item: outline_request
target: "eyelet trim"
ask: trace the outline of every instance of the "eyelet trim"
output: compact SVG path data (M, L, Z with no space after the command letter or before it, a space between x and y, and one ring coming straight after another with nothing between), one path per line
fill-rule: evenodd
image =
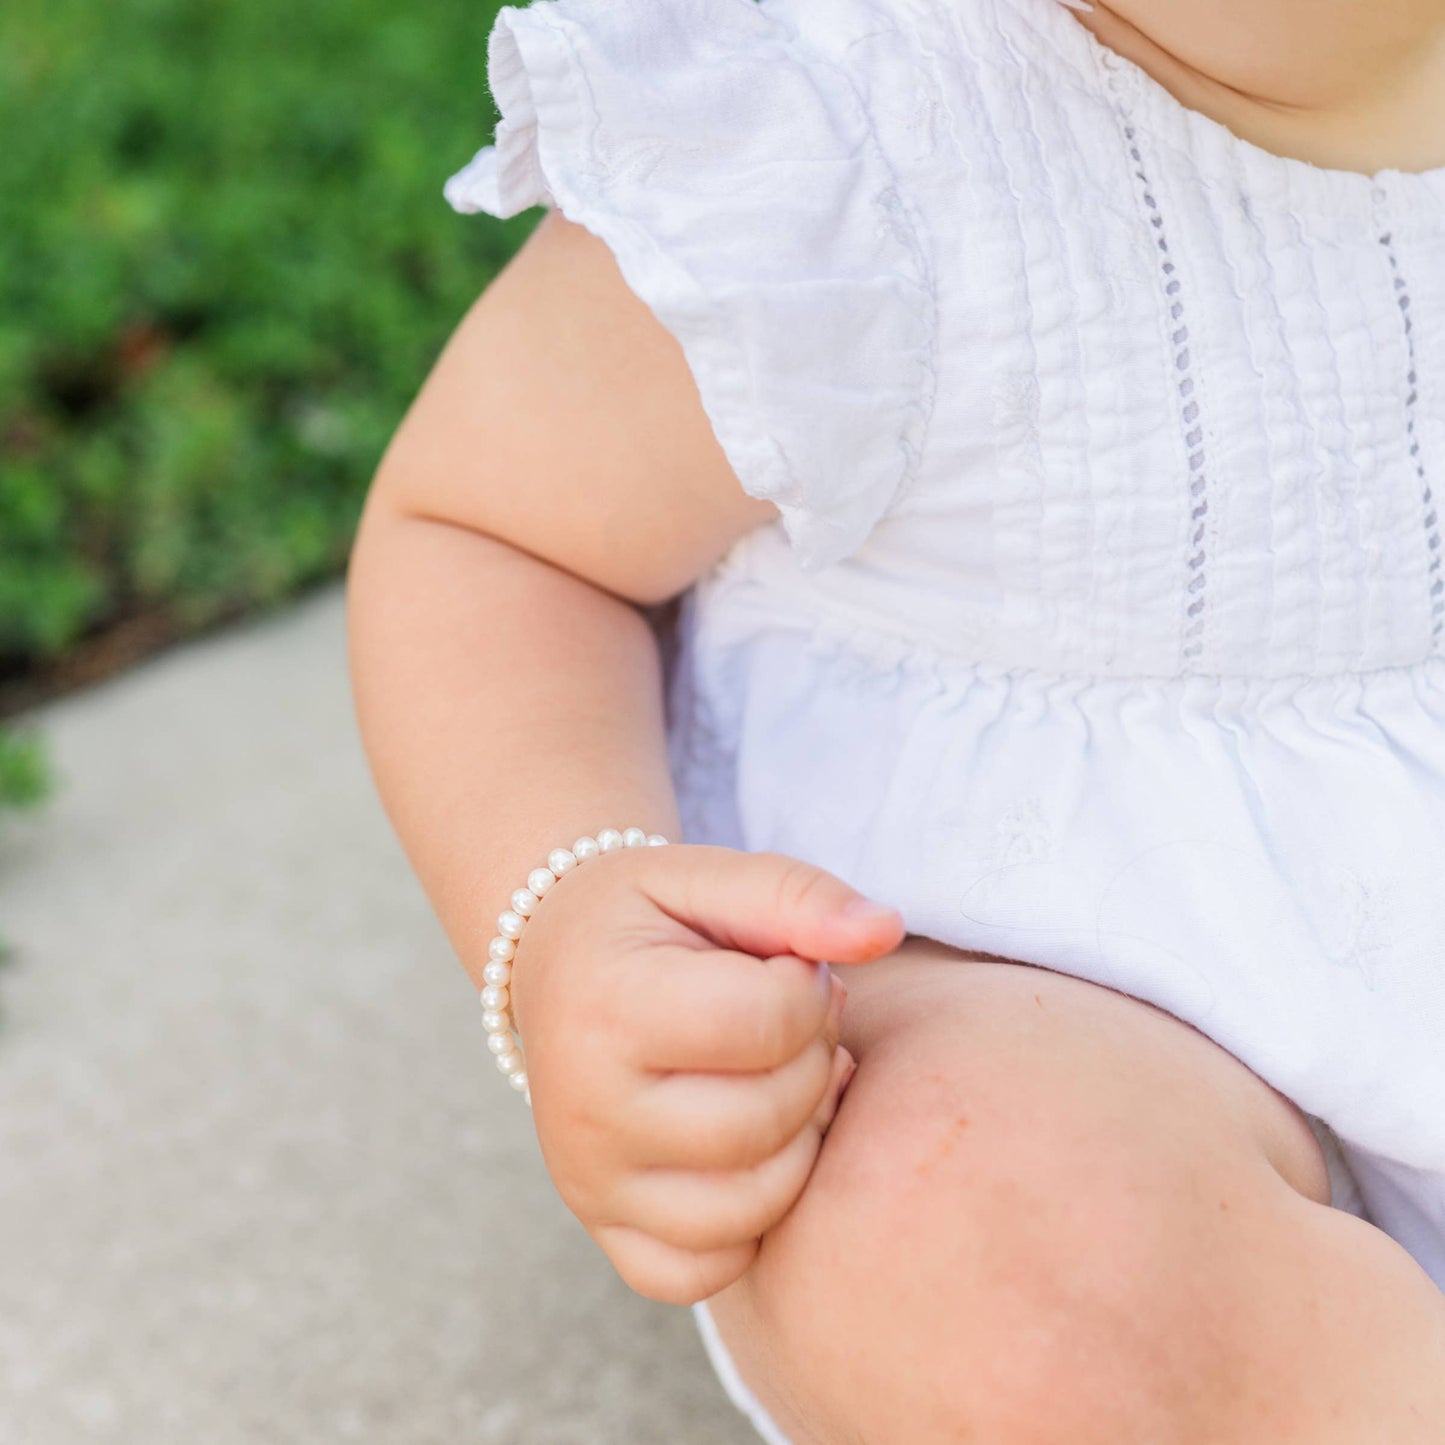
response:
M1423 516L1422 520L1428 556L1427 573L1430 616L1430 651L1437 651L1445 626L1445 579L1442 575L1441 531L1437 506L1421 455L1421 446L1416 427L1416 413L1418 394L1416 353L1410 314L1411 299L1408 285L1402 273L1392 241L1393 232L1387 228L1376 238L1384 250L1390 267L1405 340L1408 369L1406 376L1407 391L1404 402L1408 451L1419 482Z
M1181 650L1185 671L1192 671L1204 652L1207 609L1206 535L1209 504L1203 427L1192 369L1188 327L1177 268L1171 256L1163 216L1144 166L1133 125L1126 122L1123 130L1138 181L1159 256L1164 295L1173 329L1170 333L1176 387L1187 454L1190 535L1184 589L1184 617Z

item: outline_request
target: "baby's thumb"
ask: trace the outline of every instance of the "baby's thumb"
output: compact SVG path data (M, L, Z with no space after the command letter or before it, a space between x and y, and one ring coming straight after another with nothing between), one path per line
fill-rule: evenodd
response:
M703 844L686 849L694 866L683 873L663 869L648 885L657 903L720 945L765 957L783 954L846 964L867 963L897 947L906 933L898 910L865 897L831 873L795 858L772 852L751 853Z

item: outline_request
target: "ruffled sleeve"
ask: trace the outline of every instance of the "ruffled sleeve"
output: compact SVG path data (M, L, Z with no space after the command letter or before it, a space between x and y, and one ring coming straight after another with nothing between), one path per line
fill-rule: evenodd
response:
M853 553L917 470L932 404L933 303L925 253L853 76L800 33L783 8L741 0L537 0L500 11L489 39L489 82L501 115L494 141L446 184L446 198L456 210L508 217L536 204L555 207L608 244L627 283L680 342L718 439L746 492L775 502L800 565L811 571Z

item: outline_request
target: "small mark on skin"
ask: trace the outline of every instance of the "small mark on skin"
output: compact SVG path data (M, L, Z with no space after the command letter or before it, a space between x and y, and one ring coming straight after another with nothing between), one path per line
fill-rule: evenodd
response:
M1222 1198L1219 1202L1219 1210L1222 1212L1227 1212L1229 1207L1228 1202Z
M915 1167L915 1177L923 1178L942 1163L952 1151L960 1134L970 1126L971 1120L965 1115L959 1115L951 1124L941 1139L930 1157L919 1162Z
M1035 1004L1042 1009L1044 1007L1041 998L1038 994L1034 994L1033 997Z

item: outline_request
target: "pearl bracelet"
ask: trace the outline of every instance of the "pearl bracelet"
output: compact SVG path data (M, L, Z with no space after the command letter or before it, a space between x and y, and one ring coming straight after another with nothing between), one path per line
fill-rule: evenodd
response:
M489 1051L495 1056L497 1067L530 1106L531 1098L520 1042L511 1013L509 984L518 938L543 897L563 875L600 854L618 851L624 848L667 845L668 840L660 834L647 834L642 828L632 827L622 830L606 827L593 836L579 837L569 849L559 847L549 852L545 865L528 873L525 886L511 893L511 906L497 916L497 935L489 941L489 960L482 973L486 984L480 995Z

